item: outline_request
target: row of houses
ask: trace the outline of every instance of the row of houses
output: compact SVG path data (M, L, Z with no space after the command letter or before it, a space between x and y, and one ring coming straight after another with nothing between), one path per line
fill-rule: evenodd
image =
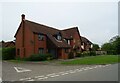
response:
M14 41L10 41L6 42L5 41L1 41L0 43L0 47L4 48L7 47L15 47L15 42Z
M58 29L41 24L28 20L25 19L25 15L23 13L21 16L21 22L16 32L14 38L15 36L15 42L2 42L3 46L4 47L8 47L12 45L16 47L16 57L22 57L20 58L28 57L33 54L44 54L48 53L52 54L55 59L66 59L68 58L68 54L72 51L80 52L88 50L92 49L91 48L92 42L91 42L86 38L81 36L79 31L78 28L79 27L74 27L62 30L58 30ZM8 43L10 44L7 44Z

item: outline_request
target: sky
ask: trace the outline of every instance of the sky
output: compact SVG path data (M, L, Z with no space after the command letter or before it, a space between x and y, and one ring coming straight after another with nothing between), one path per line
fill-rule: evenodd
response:
M61 30L74 27L78 27L79 29L80 35L85 37L89 39L92 42L101 45L110 40L110 39L118 34L118 2L83 2L69 2L65 1L67 2L3 2L0 6L2 10L0 10L2 18L0 21L2 24L2 30L0 29L2 32L2 39L0 40L9 41L16 39L14 37L14 36L18 28L21 21L21 14L25 14L25 18L28 20L36 22L40 24L42 24L56 28Z

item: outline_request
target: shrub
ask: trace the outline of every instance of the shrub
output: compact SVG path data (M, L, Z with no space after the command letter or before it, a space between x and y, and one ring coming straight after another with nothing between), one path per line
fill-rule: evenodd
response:
M26 58L25 59L25 60L30 61L39 61L52 60L53 58L54 57L50 54L32 54L30 57Z
M90 51L90 56L96 56L96 52L94 51Z
M89 56L90 56L90 52L89 51L85 51L82 53L82 57Z
M73 59L74 57L74 53L72 52L71 51L68 55L68 59Z
M47 60L47 58L45 54L32 54L31 56L25 59L25 60L30 61L42 61Z
M7 48L3 48L2 51L2 59L5 60L15 59L15 53L16 55L15 51L15 47L5 47Z
M110 50L106 52L108 53L106 54L111 55L116 55L117 54L115 50Z
M76 53L76 57L82 57L82 53Z
M53 55L48 53L47 55L46 53L47 59L48 60L52 60L53 59Z

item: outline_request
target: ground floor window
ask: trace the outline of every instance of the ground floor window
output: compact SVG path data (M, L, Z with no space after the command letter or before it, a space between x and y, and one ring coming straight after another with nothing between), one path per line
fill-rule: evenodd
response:
M38 52L40 53L38 54L44 54L44 48L39 48Z
M69 49L65 48L65 53L68 53L69 51Z
M20 49L17 49L17 55L20 55Z

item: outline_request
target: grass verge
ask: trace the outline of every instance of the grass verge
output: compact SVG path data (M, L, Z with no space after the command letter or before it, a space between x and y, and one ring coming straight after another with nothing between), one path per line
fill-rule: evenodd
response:
M119 59L118 61L118 56L116 55L103 55L99 56L89 57L84 58L76 59L68 61L64 61L60 63L66 65L90 65L95 64L93 65L98 64L111 64L120 62L120 61ZM119 58L120 59L120 55Z

